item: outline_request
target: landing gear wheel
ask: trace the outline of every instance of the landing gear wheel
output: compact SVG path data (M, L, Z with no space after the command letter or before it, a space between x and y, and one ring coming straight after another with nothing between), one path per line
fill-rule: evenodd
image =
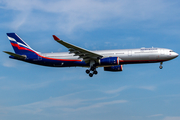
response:
M97 71L93 71L93 75L94 73L95 75L99 73Z
M162 62L160 62L160 64L159 68L162 69L163 68L162 64L164 63Z
M90 72L90 70L87 69L86 72L88 75Z
M93 71L97 68L94 67L91 67L90 70Z
M93 77L93 74L91 73L88 75L91 77Z
M160 69L164 68L162 67L164 66L159 66Z

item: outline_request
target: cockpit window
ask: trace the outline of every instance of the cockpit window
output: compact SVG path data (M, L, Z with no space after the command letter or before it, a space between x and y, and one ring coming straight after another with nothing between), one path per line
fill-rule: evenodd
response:
M171 50L171 51L168 52L175 52Z

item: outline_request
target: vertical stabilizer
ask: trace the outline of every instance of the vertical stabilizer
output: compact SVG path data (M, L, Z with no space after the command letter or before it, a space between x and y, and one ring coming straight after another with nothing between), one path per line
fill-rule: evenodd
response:
M36 51L35 51L26 43L15 33L7 33L7 36L10 41L11 44L16 54L20 54L21 55L25 54L26 56L26 54L34 52L32 53L36 53Z

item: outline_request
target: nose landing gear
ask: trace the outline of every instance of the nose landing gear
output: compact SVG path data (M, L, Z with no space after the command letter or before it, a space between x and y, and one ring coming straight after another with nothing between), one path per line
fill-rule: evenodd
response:
M164 67L162 66L163 62L161 62L159 68L162 69Z

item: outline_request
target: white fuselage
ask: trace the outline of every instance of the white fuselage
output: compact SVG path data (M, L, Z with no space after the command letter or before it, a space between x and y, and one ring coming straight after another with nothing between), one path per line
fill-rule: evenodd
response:
M103 58L110 57L119 57L119 60L120 64L128 64L143 63L160 62L167 61L177 57L179 55L170 49L160 48L141 48L139 49L126 49L112 50L108 50L92 51L93 52L99 54L103 56ZM67 52L63 52L59 53L42 53L41 55L45 57L60 59L61 59L82 60L81 58L78 58L78 56L74 56L74 53L70 54Z

